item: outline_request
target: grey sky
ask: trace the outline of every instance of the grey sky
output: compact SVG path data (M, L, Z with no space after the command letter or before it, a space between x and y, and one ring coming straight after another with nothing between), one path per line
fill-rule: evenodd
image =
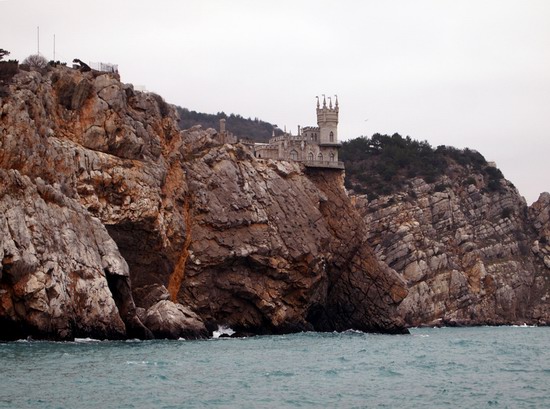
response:
M118 63L122 79L159 93L169 102L198 111L212 113L223 111L262 119L295 131L298 125L314 125L315 95L338 94L340 105L339 138L346 139L376 133L398 133L429 142L434 146L442 144L477 149L489 160L493 159L531 204L540 192L550 190L548 153L550 144L550 1L542 0L339 0L269 1L229 0L121 0L0 0L0 47L12 52L11 58L21 59L37 51L37 26L40 26L40 52L49 59L53 58L53 36L56 35L56 59L69 62L75 59Z

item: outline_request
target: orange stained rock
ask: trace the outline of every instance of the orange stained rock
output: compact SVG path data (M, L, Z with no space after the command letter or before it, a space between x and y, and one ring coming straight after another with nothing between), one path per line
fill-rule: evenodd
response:
M184 209L184 213L186 228L186 236L182 251L173 271L169 279L168 287L167 289L170 295L170 300L175 303L177 303L177 296L179 292L185 276L185 268L187 260L189 256L189 251L188 251L192 238L191 231L192 223L190 205L190 201L189 200L185 202Z

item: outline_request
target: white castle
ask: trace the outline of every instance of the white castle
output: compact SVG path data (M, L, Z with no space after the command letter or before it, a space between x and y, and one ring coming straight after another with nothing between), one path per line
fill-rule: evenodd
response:
M326 98L323 94L322 108L317 96L317 126L298 127L298 135L286 132L282 135L278 136L273 135L268 143L256 143L252 144L254 156L260 159L269 159L302 162L306 167L344 169L344 163L338 160L338 152L341 144L338 140L338 124L339 108L337 96L335 96L335 103L333 107L331 97L327 106ZM224 143L236 143L236 138L225 129L225 120L221 119L220 124L220 137Z

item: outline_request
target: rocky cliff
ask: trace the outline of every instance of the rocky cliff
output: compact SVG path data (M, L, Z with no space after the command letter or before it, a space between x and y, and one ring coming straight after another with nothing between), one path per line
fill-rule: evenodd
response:
M402 283L393 271L377 261L368 247L363 242L365 228L345 193L341 171L311 171L305 176L297 163L255 160L240 146L211 147L209 143L199 146L187 143L196 159L184 161L192 203L189 220L192 237L184 257L188 257L185 270L181 275L185 280L180 288L180 297L210 323L227 323L237 329L258 332L281 332L301 330L344 330L349 328L383 331L400 331L395 308L406 294Z
M306 330L342 330L350 328L391 332L405 331L396 309L408 293L402 277L377 259L365 242L367 229L346 194L340 172L306 172L296 164L258 160L249 155L244 146L218 144L215 133L197 128L180 132L174 110L155 94L136 92L114 75L59 67L42 73L22 71L13 77L0 100L0 314L1 340L28 336L59 339L87 336L106 338L131 337L204 337L219 325L229 325L243 333L267 333Z
M409 179L407 189L369 201L366 196L355 196L356 206L368 227L367 240L378 256L399 273L408 283L409 294L398 309L409 326L426 325L538 324L548 324L550 320L550 260L549 233L550 195L544 194L530 209L510 182L492 177L497 171L490 164L484 169L459 164L450 159L444 175L431 184L420 178Z

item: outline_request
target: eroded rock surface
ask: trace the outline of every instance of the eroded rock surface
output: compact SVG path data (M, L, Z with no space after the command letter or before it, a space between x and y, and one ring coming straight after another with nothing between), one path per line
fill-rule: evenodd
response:
M538 200L529 207L529 216L531 224L534 228L535 232L534 238L531 249L537 260L537 265L540 266L535 277L533 294L532 298L536 301L533 308L533 316L538 317L548 323L550 319L550 291L550 277L547 272L550 268L550 193L545 192L540 195Z
M525 201L508 181L502 180L497 188L489 189L483 175L470 173L468 169L458 167L453 178L446 177L432 184L427 184L421 179L412 179L409 192L382 197L369 202L365 197L356 197L356 204L368 227L367 239L379 257L401 274L408 284L409 294L399 308L408 325L464 325L528 323L543 324L550 322L548 303L549 295L550 265L542 262L549 252L545 241L549 230L548 215L550 194L543 195L532 207L529 215Z
M116 75L78 71L60 67L43 74L22 71L13 78L6 96L0 100L0 168L22 175L30 186L41 186L72 206L76 215L89 224L77 222L64 249L46 243L43 254L79 260L80 252L104 251L91 238L100 235L108 238L111 257L102 260L98 271L95 264L86 265L97 275L86 275L80 282L80 299L67 298L59 314L86 315L92 307L99 324L68 331L64 320L50 320L48 329L31 332L38 321L21 308L17 314L22 334L59 338L75 336L150 336L136 312L158 333L183 334L187 324L170 311L179 304L205 322L211 331L219 325L231 325L244 332L263 333L310 329L331 330L356 329L401 332L404 324L395 311L407 292L402 279L376 259L364 243L364 226L345 194L340 173L306 174L297 164L258 161L247 153L245 146L219 145L214 131L197 128L180 132L173 109L155 94L135 92L130 85L122 84ZM27 276L47 275L42 281L52 280L50 269L44 270L45 258L36 257ZM14 301L16 281L2 272L3 298ZM47 315L58 315L52 296L43 300ZM60 224L52 210L36 212L37 218L52 218L48 223ZM97 305L92 302L97 283L107 283ZM61 283L70 281L74 269L59 269ZM153 321L146 318L162 305L164 309ZM6 304L1 317L16 317ZM12 203L15 196L8 192L3 200ZM104 306L112 306L108 318L103 316ZM113 327L102 329L100 323L109 321ZM10 257L4 258L2 268L10 263Z
M218 325L228 325L240 331L261 333L309 330L344 330L349 328L400 332L403 324L396 316L396 307L406 294L403 282L393 271L381 265L363 243L363 224L345 194L341 172L319 171L305 175L297 163L257 160L249 156L243 146L214 146L207 140L204 145L186 144L192 148L189 155L198 159L186 161L185 165L192 202L187 218L192 237L182 255L186 260L179 296L214 328Z
M126 336L126 329L111 293L108 280L127 281L129 274L127 265L103 225L84 211L81 205L65 196L62 192L38 179L34 183L27 177L14 170L6 171L0 169L0 296L0 326L3 339L16 339L28 336L57 339L69 339L80 336L91 336L99 338L120 338Z
M181 338L190 339L199 339L208 337L208 332L203 322L198 315L193 312L188 308L180 304L174 303L168 300L162 300L150 307L147 311L144 320L145 325L151 330L156 338L160 338L177 339Z
M64 200L80 204L77 211L84 217L93 218L111 243L121 262L111 258L106 270L99 270L108 281L111 300L116 302L115 311L126 325L115 336L148 338L152 336L137 318L130 279L140 282L142 272L158 271L158 281L162 283L169 273L171 266L166 244L174 237L176 244L186 231L179 229L178 212L165 216L164 207L171 207L166 201L178 199L183 189L165 182L171 177L169 160L161 155L161 138L168 147L172 134L179 135L175 119L162 114L166 104L154 94L134 93L131 86L121 84L116 76L94 72L84 74L67 68L59 68L42 75L36 72L21 72L12 79L7 96L1 99L0 168L17 170L21 174L28 176L31 182L55 190ZM97 233L88 226L74 226L74 236L84 242ZM109 268L115 268L119 264L125 266L125 280L107 273ZM93 283L83 280L81 284L82 299L93 294ZM69 245L65 250L70 253L81 251L78 247ZM54 321L49 331L55 338L58 330ZM69 310L79 307L69 303L62 307ZM59 249L46 247L45 251L55 254ZM56 216L37 213L38 218ZM25 314L20 314L21 320L32 319ZM170 189L169 199L162 189ZM119 252L131 262L132 269ZM175 182L184 186L185 180ZM90 337L97 334L90 330ZM71 270L62 274L73 274Z

